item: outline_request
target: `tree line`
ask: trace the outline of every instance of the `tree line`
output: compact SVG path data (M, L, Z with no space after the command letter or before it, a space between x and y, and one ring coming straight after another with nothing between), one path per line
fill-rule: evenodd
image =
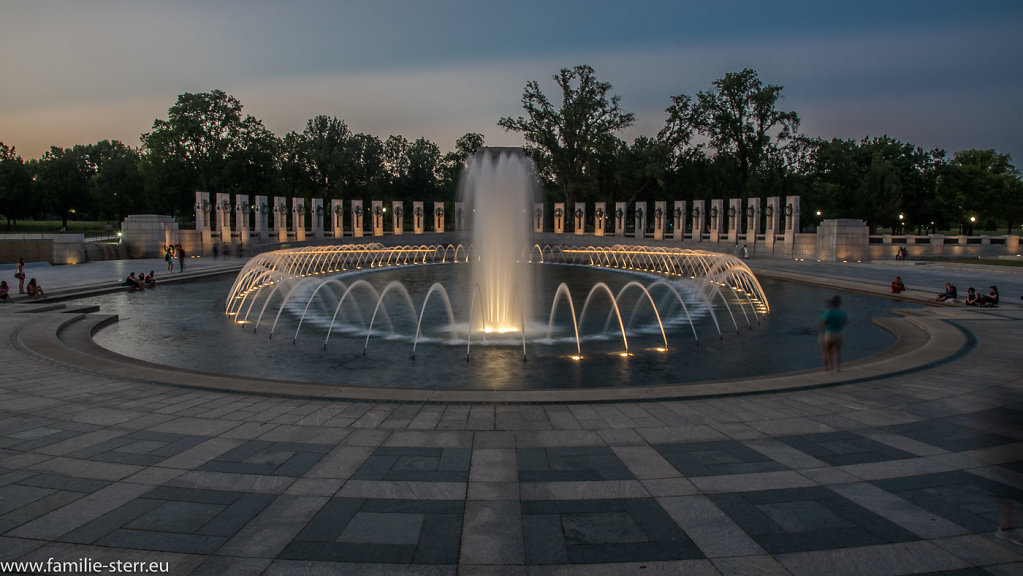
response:
M591 67L582 65L560 70L553 78L559 92L553 101L534 80L526 83L522 98L522 115L499 118L498 126L523 135L526 153L535 160L547 200L567 202L623 202L799 195L802 199L801 227L813 226L820 218L859 218L872 226L920 232L952 229L967 224L1010 232L1023 221L1023 183L1009 155L990 150L962 150L949 157L940 149L927 150L887 136L828 140L800 134L798 112L781 110L782 86L763 83L754 69L727 73L704 92L671 96L662 130L627 142L619 135L636 121L608 82L600 81ZM52 148L37 159L24 161L13 148L0 142L0 206L10 229L21 219L33 218L118 220L131 213L162 213L187 221L193 215L194 191L350 199L453 200L464 161L485 143L482 134L466 133L447 154L434 142L395 135L384 138L352 131L342 119L321 115L310 119L303 130L277 137L228 93L216 91L180 94L165 119L156 119L137 149L116 141Z

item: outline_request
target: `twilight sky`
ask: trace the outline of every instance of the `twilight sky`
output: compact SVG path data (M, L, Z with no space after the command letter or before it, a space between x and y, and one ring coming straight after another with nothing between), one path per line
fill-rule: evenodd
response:
M174 0L0 0L0 139L28 160L50 148L113 139L135 146L156 118L164 119L180 93L223 89L279 136L303 129L307 120L321 114L342 118L352 130L385 138L391 134L431 139L446 153L465 132L481 132L489 146L518 146L523 139L496 126L498 118L522 114L520 100L526 81L538 80L547 95L557 102L552 76L561 68L586 63L622 97L621 106L637 115L637 123L622 136L654 135L663 125L671 95L704 91L727 72L753 67L764 82L783 85L781 109L799 112L802 132L812 136L848 138L887 135L928 149L995 148L1023 164L1023 3L1016 0L860 0L840 3L825 0L719 1L657 0L345 0Z

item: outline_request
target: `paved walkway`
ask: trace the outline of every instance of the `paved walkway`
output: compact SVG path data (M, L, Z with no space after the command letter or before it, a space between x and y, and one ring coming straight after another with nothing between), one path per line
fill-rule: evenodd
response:
M1023 309L1010 302L1000 308L926 307L907 320L921 326L913 354L926 360L910 371L886 370L855 382L805 390L714 398L590 403L420 403L312 399L192 388L107 372L74 334L80 315L23 303L0 306L0 528L0 562L156 562L170 574L736 574L1023 574L1023 547L993 537L1003 509L1023 524ZM836 265L755 260L759 272L884 292L892 270L890 264ZM160 268L136 261L54 269L48 287L69 294L122 278L128 269ZM923 298L947 276L987 283L987 270L917 266L901 275ZM1006 302L1023 277L1009 273L998 281ZM953 346L926 336L950 331L959 338Z

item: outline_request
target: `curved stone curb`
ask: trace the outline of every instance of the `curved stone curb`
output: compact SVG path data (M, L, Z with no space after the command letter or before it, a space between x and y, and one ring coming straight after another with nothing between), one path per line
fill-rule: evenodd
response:
M13 337L20 346L40 356L65 365L111 377L203 389L265 395L384 402L469 403L580 403L687 399L756 394L830 386L883 378L921 369L956 356L970 346L970 340L963 331L926 311L915 311L903 317L879 319L874 321L895 335L896 343L885 351L847 364L843 372L806 371L755 378L639 387L558 390L432 390L325 385L305 382L251 378L188 370L151 363L121 355L101 347L91 339L95 331L116 320L116 315L47 312L15 329Z

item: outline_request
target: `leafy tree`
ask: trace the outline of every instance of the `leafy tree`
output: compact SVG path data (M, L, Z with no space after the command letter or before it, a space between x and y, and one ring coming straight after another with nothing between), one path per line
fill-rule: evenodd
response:
M1013 166L1010 155L997 153L994 149L981 150L966 150L955 153L940 177L938 188L940 198L950 206L960 223L973 216L1005 223L1008 234L1012 232L1012 227L1023 218L1023 197L1021 193L1020 172Z
M394 196L398 199L409 200L416 198L425 198L436 197L440 190L439 181L439 175L441 156L439 147L434 143L424 138L419 138L405 148L403 157L395 164L404 169L403 173L393 174L392 187Z
M667 109L668 119L659 136L674 152L675 157L684 156L694 135L699 134L705 137L718 156L731 156L737 164L742 196L749 196L754 184L773 158L777 159L782 147L792 139L798 129L799 119L796 113L777 110L777 103L781 96L782 86L762 83L754 69L747 68L738 73L726 73L724 77L715 81L713 91L702 91L697 94L695 100L687 95L672 96L672 105Z
M100 218L120 220L129 214L142 212L146 210L143 197L144 184L140 170L141 155L138 151L118 141L103 140L87 147L85 151L86 161L90 168L91 174L89 185L93 215Z
M390 179L386 169L386 153L384 143L375 136L360 133L353 136L350 143L350 148L352 160L350 167L351 171L347 176L348 189L353 196L378 197L387 193Z
M610 83L598 81L592 68L586 65L580 65L573 68L564 68L553 77L561 92L561 105L557 107L544 95L536 81L528 81L521 101L527 116L501 118L497 124L507 130L523 133L527 144L525 150L537 163L541 175L554 181L570 208L589 185L591 191L595 162L600 150L615 147L610 138L634 122L635 115L620 108L618 95L607 97L612 87Z
M482 134L476 133L467 133L456 140L455 150L444 155L441 161L440 172L441 180L440 187L446 197L453 198L456 192L459 179L462 171L466 164L467 159L474 155L478 149L484 146L484 138Z
M293 137L294 157L298 168L304 177L308 178L317 195L329 198L340 198L345 185L345 179L350 170L352 161L349 146L353 135L345 123L335 117L329 117L321 115L309 120L303 132Z
M30 162L29 167L34 176L35 188L42 201L44 208L58 215L62 222L62 226L66 227L70 215L89 208L89 184L94 171L87 157L88 147L80 145L69 148L52 147L37 161Z
M147 187L151 193L170 195L172 207L188 214L193 198L192 193L197 189L213 192L239 191L239 185L251 190L273 176L274 137L256 118L242 115L242 106L237 99L219 90L210 92L182 94L168 111L168 120L154 120L153 130L141 136L147 155L146 169Z
M35 204L32 192L32 182L26 165L22 158L17 153L15 147L9 147L0 141L0 204L3 208L3 213L7 220L7 229L11 230L13 225L17 225L17 220L31 215Z

